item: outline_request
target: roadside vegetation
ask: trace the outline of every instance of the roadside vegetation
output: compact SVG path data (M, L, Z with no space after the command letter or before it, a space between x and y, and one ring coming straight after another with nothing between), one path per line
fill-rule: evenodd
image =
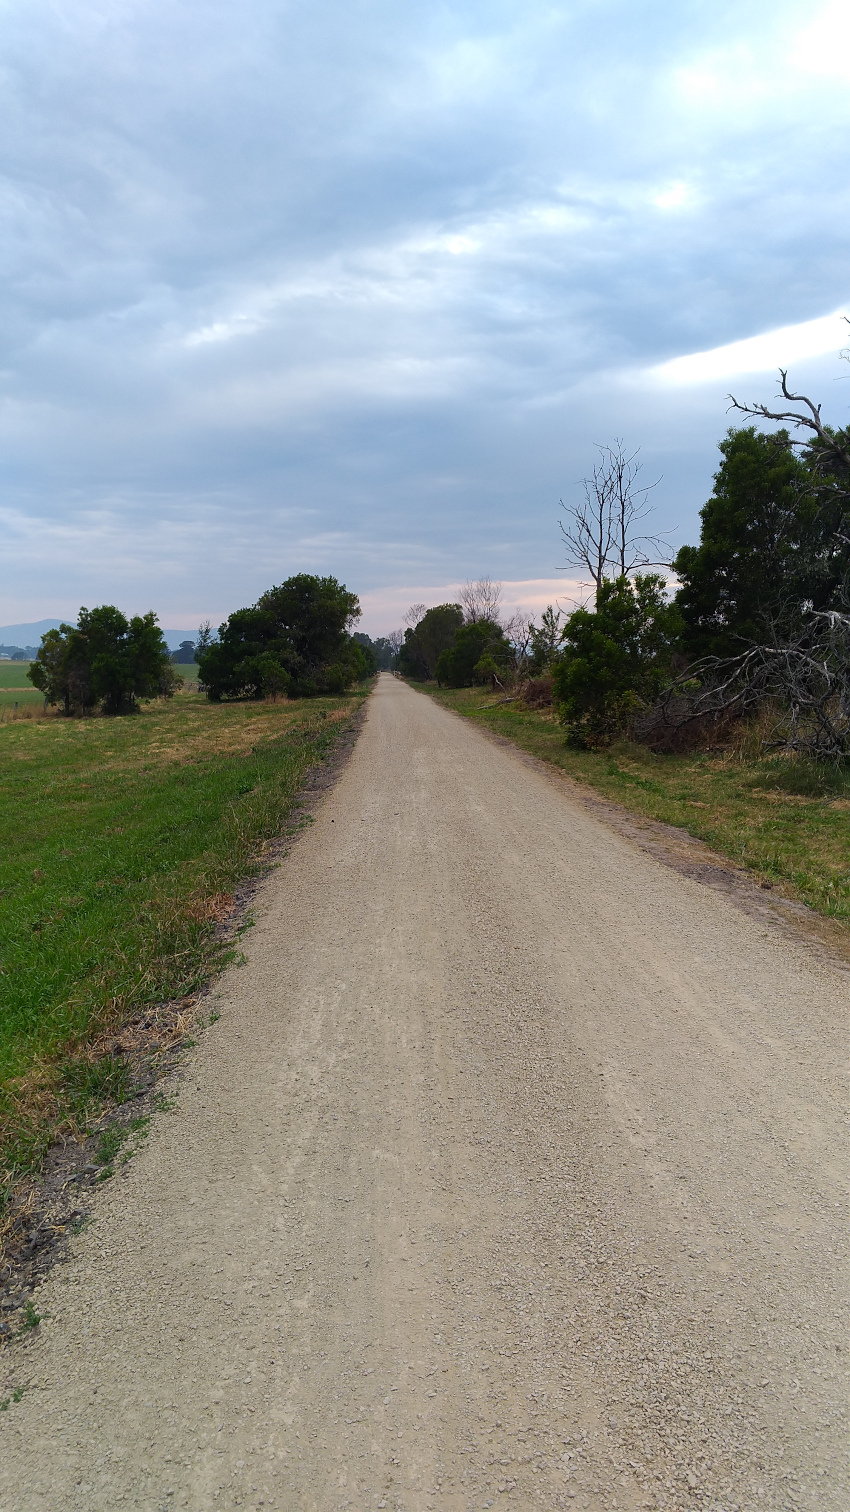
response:
M682 547L672 562L663 536L646 533L653 485L643 486L637 453L626 454L621 442L602 448L581 497L563 509L561 528L568 566L586 575L585 601L569 610L549 606L538 622L500 614L500 586L486 579L465 586L458 603L411 607L396 669L440 699L638 813L684 828L774 885L836 919L850 919L850 431L825 427L816 403L789 390L785 372L780 373L781 409L732 403L747 419L779 425L768 433L751 423L731 428L719 444L720 460L711 495L702 510L699 543Z

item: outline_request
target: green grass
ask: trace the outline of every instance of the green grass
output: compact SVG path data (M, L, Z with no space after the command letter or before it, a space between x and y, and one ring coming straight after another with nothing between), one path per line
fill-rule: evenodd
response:
M505 737L533 755L556 766L632 812L683 829L779 889L830 918L850 923L850 773L778 756L750 760L734 753L673 755L657 755L639 746L624 742L605 752L570 751L553 714L523 711L511 705L496 706L482 690L439 690L433 685L416 685L443 704Z
M0 659L0 689L23 687L32 687L27 678L27 672L31 663L27 661L14 662Z
M27 675L30 663L26 661L20 662L1 661L0 666L0 711L13 710L16 702L21 707L42 708L43 696L29 681Z
M129 1073L120 1058L89 1063L80 1051L97 1031L148 1004L191 994L221 962L225 948L216 925L227 912L235 884L256 869L263 842L282 831L308 766L327 757L363 694L298 702L212 705L196 694L186 693L123 718L66 719L58 715L0 723L0 1141L8 1162L20 1169L35 1161L43 1139L43 1118L32 1110L45 1087L61 1087L63 1106L82 1124L106 1100L121 1102Z
M42 709L44 695L29 682L27 675L30 662L18 662L0 661L0 715L12 713L17 702L19 710L26 710L34 712ZM172 665L184 685L198 682L199 670L196 664Z

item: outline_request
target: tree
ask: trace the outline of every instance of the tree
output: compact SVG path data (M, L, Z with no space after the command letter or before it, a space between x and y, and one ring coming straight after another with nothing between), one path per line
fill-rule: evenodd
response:
M120 714L134 709L138 699L172 695L175 680L167 647L153 612L128 619L115 606L106 605L90 610L81 607L77 627L65 626L46 633L28 676L44 693L49 703L63 702L67 714L74 707L86 709L101 703L105 714Z
M563 652L554 670L554 696L571 743L581 746L604 745L626 728L630 717L657 697L669 676L682 623L677 608L666 600L664 579L657 574L637 575L632 579L624 575L614 580L605 580L597 596L595 610L579 608L568 617L563 633Z
M181 642L178 649L172 653L171 658L172 663L183 665L188 665L194 663L195 659L195 644L192 640L188 639Z
M558 658L563 634L562 613L560 609L556 611L550 603L542 614L540 626L531 622L528 628L529 633L530 651L526 661L526 669L529 675L537 677L548 671Z
M806 601L818 608L827 607L845 570L830 519L817 500L806 460L796 456L786 429L767 436L751 427L730 430L719 446L724 460L714 477L714 492L701 511L700 545L682 547L672 565L682 585L675 599L684 621L684 649L689 656L735 656L751 644L792 632Z
M583 480L584 501L567 507L561 499L560 506L566 516L560 527L568 552L567 565L586 570L598 593L606 578L626 577L649 566L666 566L667 562L658 558L664 544L662 536L636 534L636 527L653 511L647 502L649 493L661 480L646 486L637 486L642 464L637 460L638 450L628 456L619 437L612 446L598 446L599 458L591 477Z
M93 706L95 702L91 687L90 672L83 643L75 627L63 623L59 629L51 629L45 633L27 674L30 680L44 695L49 704L63 704L66 715L70 715L73 706L84 710Z
M499 665L490 651L486 651L479 659L473 669L473 681L477 683L489 683L495 688L504 686L502 679L505 674L505 668Z
M779 369L780 391L777 396L790 404L801 405L802 409L772 410L762 403L742 404L730 394L731 407L749 416L769 419L784 426L790 424L808 434L801 439L791 441L790 445L804 448L815 471L826 477L843 479L843 491L847 494L850 475L850 427L838 431L824 424L821 417L822 406L807 396L789 391L787 380L787 369ZM845 350L841 356L850 361L850 351Z
M471 686L476 679L476 668L486 656L501 676L508 672L513 658L512 647L501 626L491 621L480 619L461 626L457 631L452 645L441 652L436 663L435 673L439 684L456 687ZM493 675L488 671L485 676Z
M482 620L494 623L499 623L499 610L502 594L502 584L493 582L489 575L474 581L467 581L460 590L459 596L465 622L472 623Z
M199 675L212 701L225 697L262 697L285 692L294 697L308 697L320 693L338 693L369 672L369 661L348 631L361 613L357 597L334 578L299 574L263 594L254 606L234 612L220 627L217 639L198 652Z
M354 632L352 638L362 652L366 669L366 675L374 675L379 669L379 659L376 645L365 632Z
M799 565L808 583L807 601L826 609L845 610L850 606L850 426L837 429L825 424L821 417L821 406L805 395L788 389L787 370L781 369L779 399L802 408L772 409L761 403L743 404L730 395L731 407L747 415L790 425L799 433L792 437L784 429L777 434L787 436L787 445L798 452L807 473L807 493L816 505L801 543L804 560ZM840 353L845 360L850 360L850 349Z
M398 666L403 675L428 681L434 677L440 655L454 644L455 638L464 621L463 610L459 604L451 603L436 606L425 611L414 627L406 630L403 644L398 655Z
M197 634L195 645L195 655L197 660L205 653L214 642L216 637L213 631L209 620L205 620L199 627Z
M372 650L375 657L378 671L386 671L391 669L394 665L400 643L402 639L400 632L394 632L389 636L376 638L372 643Z

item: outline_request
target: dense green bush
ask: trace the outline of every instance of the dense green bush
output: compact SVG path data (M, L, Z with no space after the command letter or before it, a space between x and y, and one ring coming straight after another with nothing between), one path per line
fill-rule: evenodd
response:
M462 607L455 602L436 606L426 611L415 627L406 630L404 641L398 656L398 668L404 676L425 680L435 677L439 657L454 644L456 634L462 626L464 617Z
M837 600L850 572L850 548L846 496L818 471L816 451L811 447L802 458L796 456L786 429L765 435L752 427L730 430L720 445L723 461L715 476L714 492L701 511L700 545L682 547L672 565L682 584L676 600L683 619L683 650L690 657L739 655L751 644L786 638L797 631L803 606L808 603L819 609L842 607Z
M234 612L220 627L218 639L198 651L199 675L210 699L276 696L304 697L341 693L372 670L372 661L348 631L360 614L359 600L334 578L299 574L263 594L255 606Z
M564 627L561 653L554 667L554 694L562 722L566 725L570 742L580 747L603 745L623 731L634 713L655 700L669 676L682 624L677 607L666 600L664 579L656 574L638 575L632 580L626 577L605 581L597 595L595 610L579 609L570 615Z
M451 687L471 686L476 681L486 682L493 674L489 667L495 668L497 674L506 674L513 660L513 650L501 626L491 620L481 619L458 628L450 647L441 651L436 663L435 673L438 683Z
M46 633L27 675L51 704L63 703L66 714L74 708L85 710L100 704L106 714L119 714L135 708L137 699L171 695L175 680L167 647L153 612L128 619L116 607L105 604L94 609L80 608L77 627L63 625Z

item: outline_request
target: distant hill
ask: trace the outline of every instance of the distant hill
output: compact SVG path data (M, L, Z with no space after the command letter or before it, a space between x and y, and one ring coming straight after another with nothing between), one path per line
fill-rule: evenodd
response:
M0 647L16 647L24 650L37 648L44 633L51 629L58 629L63 622L72 624L76 623L76 617L70 614L64 621L60 619L46 619L25 624L7 625L0 626ZM163 629L163 635L170 651L177 650L182 641L189 639L194 640L197 634L196 630Z

